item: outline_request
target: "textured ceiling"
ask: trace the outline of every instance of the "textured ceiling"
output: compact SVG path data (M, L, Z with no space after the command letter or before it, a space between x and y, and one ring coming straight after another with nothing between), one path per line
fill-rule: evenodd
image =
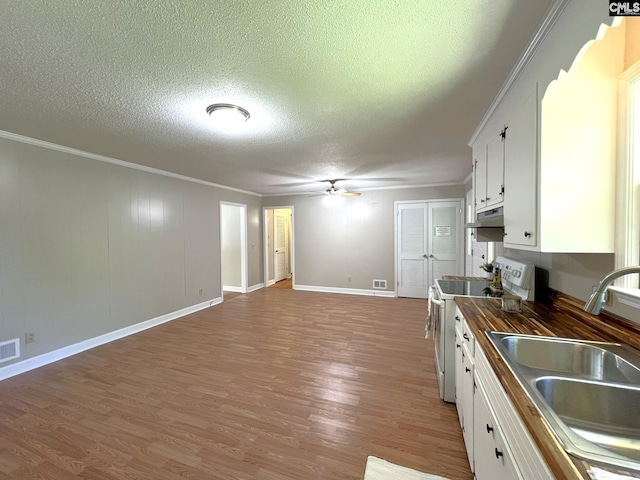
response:
M330 178L351 179L339 185L354 189L463 182L470 172L470 153L467 142L547 10L551 0L320 0L240 1L115 0L95 2L83 0L4 1L0 14L4 32L0 44L0 129L26 136L261 194L304 192L327 188L313 181ZM249 110L252 116L241 131L230 133L214 129L205 110L210 103L236 103Z

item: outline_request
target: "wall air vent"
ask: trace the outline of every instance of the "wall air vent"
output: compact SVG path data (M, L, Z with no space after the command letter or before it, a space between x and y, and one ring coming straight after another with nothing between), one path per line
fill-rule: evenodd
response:
M20 357L20 347L19 338L3 342L0 342L0 362L8 361Z
M373 289L380 289L385 290L387 287L387 281L385 280L380 280L374 279L373 282Z

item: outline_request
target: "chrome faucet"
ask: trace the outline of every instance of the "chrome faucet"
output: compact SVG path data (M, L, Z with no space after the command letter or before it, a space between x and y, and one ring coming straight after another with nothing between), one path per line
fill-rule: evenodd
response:
M630 267L624 267L613 271L608 274L602 279L597 288L586 303L584 309L587 312L598 315L603 310L603 306L606 300L605 296L607 290L613 281L619 277L631 274L640 273L640 266L634 266Z

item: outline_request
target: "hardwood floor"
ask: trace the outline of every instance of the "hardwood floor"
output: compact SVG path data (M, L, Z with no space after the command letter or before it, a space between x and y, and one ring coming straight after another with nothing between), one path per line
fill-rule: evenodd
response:
M279 281L270 286L269 288L275 288L292 289L292 278L291 276L287 278Z
M224 290L226 291L223 291L223 300L226 301L230 300L235 297L242 295L244 294L239 292L234 292L228 291Z
M459 480L472 480L454 407L439 400L434 370L433 343L423 339L426 303L420 300L340 295L267 288L228 300L219 305L1 382L0 387L0 479L168 480L172 479L361 480L368 454L413 468Z

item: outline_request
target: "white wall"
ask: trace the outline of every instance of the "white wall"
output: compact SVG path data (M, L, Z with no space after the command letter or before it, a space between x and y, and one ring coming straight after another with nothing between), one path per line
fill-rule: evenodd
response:
M394 291L394 201L464 198L464 185L448 186L366 191L359 197L345 197L345 205L338 207L329 207L323 204L324 197L293 196L281 197L264 197L263 206L293 205L294 211L295 284L308 286L372 290L372 279L387 279L388 290Z
M16 338L24 339L25 332L35 332L36 342L26 345L21 341L21 359L2 363L1 367L219 297L221 292L219 201L249 204L249 285L262 282L260 197L142 171L73 154L0 137L0 341Z

